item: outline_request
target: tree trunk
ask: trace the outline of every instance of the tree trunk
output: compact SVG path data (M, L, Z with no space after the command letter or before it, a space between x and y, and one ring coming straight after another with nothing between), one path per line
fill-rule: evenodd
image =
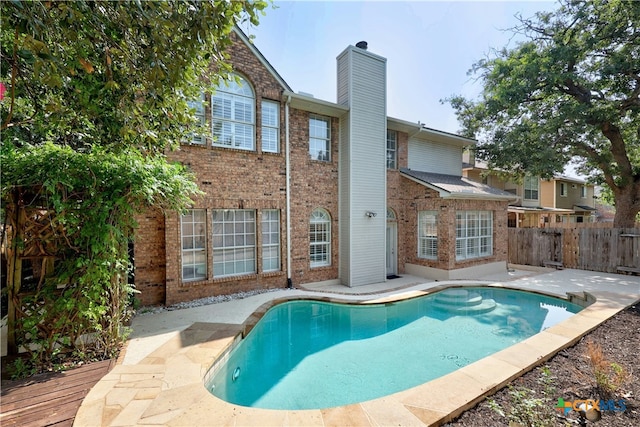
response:
M617 228L632 228L636 226L636 218L640 210L640 182L634 182L624 187L619 187L615 193L615 207L616 211L613 226Z

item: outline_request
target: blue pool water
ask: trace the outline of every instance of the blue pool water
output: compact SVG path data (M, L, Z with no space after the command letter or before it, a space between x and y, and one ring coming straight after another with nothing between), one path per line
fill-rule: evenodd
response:
M335 304L308 300L286 302L271 308L242 342L231 352L227 361L218 366L206 385L212 394L231 403L245 406L275 409L316 409L345 405L381 397L416 386L451 372L523 340L571 316L583 308L564 300L527 292L498 288L475 287L450 289L422 297L386 304L364 305Z

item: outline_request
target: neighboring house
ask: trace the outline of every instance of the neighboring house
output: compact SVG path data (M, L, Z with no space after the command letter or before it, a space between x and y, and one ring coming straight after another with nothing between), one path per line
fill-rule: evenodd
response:
M573 223L594 222L596 218L596 211L594 186L576 178L558 175L550 179L543 179L532 176L525 176L519 184L510 180L503 175L491 172L485 163L474 160L472 150L466 150L463 154L463 176L478 182L482 182L511 193L517 196L517 200L509 204L508 213L509 227L525 228L530 227L548 227L558 223Z
M337 58L337 103L329 102L294 92L240 30L235 30L229 55L238 81L220 85L215 94L208 94L192 105L202 123L211 128L211 134L198 135L167 156L191 167L204 194L195 200L193 208L185 214L151 211L138 218L139 226L134 242L135 282L142 304L170 304L214 295L323 282L354 286L383 282L399 274L413 274L435 279L471 278L485 272L505 271L507 259L507 204L515 197L506 192L461 177L460 151L475 141L386 116L386 59L368 51L364 42L346 48Z

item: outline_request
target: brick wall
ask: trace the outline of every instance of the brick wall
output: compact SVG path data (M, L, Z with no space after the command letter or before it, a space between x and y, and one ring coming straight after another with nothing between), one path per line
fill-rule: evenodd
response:
M470 200L444 199L440 197L437 192L406 178L402 178L400 189L401 199L398 203L404 203L405 208L402 230L402 240L406 244L405 262L428 267L449 270L470 267L490 262L507 261L507 202L484 200ZM472 210L493 211L493 256L456 261L455 256L455 241L456 211L470 211ZM432 210L438 212L438 260L430 260L417 257L417 235L418 211Z
M291 109L290 115L291 127L290 131L291 159L291 206L292 268L291 277L294 285L334 279L338 278L338 154L338 145L339 121L335 118L331 118L331 150L330 161L311 160L309 153L309 112ZM311 213L315 208L323 208L331 215L331 266L311 268L309 257L310 242L309 237L309 221Z
M136 295L143 305L150 305L163 304L165 300L165 270L166 266L165 243L165 233L164 214L158 210L150 210L136 217L138 228L134 240L134 248L135 286L140 293Z
M170 212L153 216L145 215L136 236L136 285L141 292L140 298L143 304L168 304L215 295L266 288L287 287L286 273L282 272L262 273L260 218L260 209L280 209L281 251L281 266L286 266L285 236L286 232L284 129L284 104L281 100L283 89L272 75L235 34L231 34L235 41L229 52L233 61L235 71L251 84L255 94L255 151L213 147L211 138L207 138L205 145L183 144L179 150L168 153L168 159L186 164L195 173L198 186L205 194L196 198L193 207L207 210L207 226L212 225L212 209L256 209L257 232L256 237L258 273L226 278L213 278L213 257L210 238L211 230L207 230L207 256L208 276L205 280L185 282L181 280L181 256L180 221L178 213ZM280 153L261 153L261 102L263 98L280 102ZM205 103L207 118L212 114L207 99Z
M135 280L143 305L168 304L210 296L259 289L287 287L286 229L285 103L282 99L282 87L243 42L236 40L230 51L235 70L252 85L256 98L255 151L213 147L209 138L204 145L183 144L178 151L168 153L168 159L186 164L194 171L198 186L205 193L194 200L194 208L207 210L207 227L212 225L212 210L217 209L251 209L256 211L257 234L257 273L214 279L212 270L211 229L207 229L207 279L183 283L181 276L181 250L180 219L178 213L151 211L138 217L139 226L135 241ZM396 212L398 228L398 272L403 273L406 262L442 269L462 268L489 262L507 260L507 221L506 202L451 200L442 200L436 192L405 178L396 170L387 170L388 206ZM290 108L291 236L291 279L295 286L313 282L338 279L338 169L339 119L331 117L331 160L327 162L312 160L309 155L309 112ZM494 210L494 256L457 263L455 259L455 210ZM260 213L261 209L280 209L281 272L262 273ZM311 268L309 257L309 218L315 208L324 208L331 215L331 266ZM417 259L417 213L421 210L435 210L439 212L439 260L433 261ZM280 153L261 153L261 102L263 98L280 102ZM407 167L408 135L398 132L398 167ZM206 113L210 118L210 109L207 104Z

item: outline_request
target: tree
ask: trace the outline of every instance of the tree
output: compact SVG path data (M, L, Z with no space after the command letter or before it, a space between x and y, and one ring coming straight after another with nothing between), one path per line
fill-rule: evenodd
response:
M49 363L62 352L87 357L112 357L123 338L122 327L133 290L127 279L130 266L127 249L135 227L134 215L148 208L184 210L199 193L192 174L182 165L168 163L164 154L194 131L197 122L187 102L213 87L231 71L225 52L232 42L230 35L235 25L248 19L254 26L267 3L263 1L168 0L162 1L24 1L0 2L0 77L4 93L0 101L2 146L0 151L5 253L11 256L8 280L10 345L14 352L21 343L31 353L33 363ZM21 285L20 258L30 246L42 260L42 276L22 299L17 298ZM94 336L90 352L81 337Z
M457 95L449 99L467 136L476 136L479 141L478 156L488 161L490 167L519 174L527 173L547 177L561 171L571 161L577 162L581 173L587 174L595 184L607 184L614 196L616 211L614 227L633 227L640 208L640 2L620 0L564 0L556 12L540 12L530 19L519 18L521 24L512 30L526 39L512 49L502 49L475 64L470 72L482 80L483 90L478 100L469 100Z
M214 87L220 78L230 71L225 50L231 43L230 34L234 25L244 18L258 24L258 15L267 5L262 1L213 1L185 0L100 2L77 0L72 2L54 1L23 1L1 2L0 11L3 20L1 39L2 68L0 77L7 87L6 98L2 103L2 141L37 144L47 141L85 151L94 145L106 146L112 150L134 147L153 153L161 153L181 140L188 131L185 126L192 120L185 102L198 95L205 84Z

